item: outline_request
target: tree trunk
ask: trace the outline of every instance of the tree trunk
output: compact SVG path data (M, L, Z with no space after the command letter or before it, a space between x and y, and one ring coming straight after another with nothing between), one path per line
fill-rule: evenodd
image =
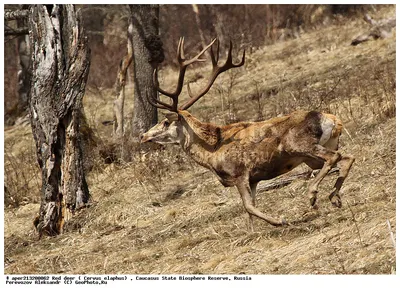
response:
M164 54L161 41L159 35L159 5L155 4L149 5L130 5L131 16L133 27L133 51L134 73L134 107L132 125L132 133L133 137L137 137L157 123L157 108L153 107L147 100L148 97L153 98L157 98L157 91L153 85L153 72L157 65L164 60Z
M116 99L113 105L114 114L114 118L113 129L114 137L121 138L124 134L124 110L125 92L125 88L128 68L131 63L133 58L132 37L132 25L129 25L128 29L127 42L127 53L121 62L118 70L117 77L115 85L115 91Z
M249 11L252 7L248 5L244 5L244 14L245 18L244 25L244 30L242 33L242 45L240 46L242 49L246 49L246 51L250 56L252 53L253 45L252 34L251 19L252 15L250 11Z
M192 4L192 8L194 13L195 13L195 17L197 25L197 29L200 37L201 43L203 48L205 48L207 45L205 38L205 36L201 25L201 21L199 9L197 4Z
M17 37L18 43L19 71L18 72L18 98L19 96L18 105L18 110L19 114L26 111L28 107L28 96L30 89L30 63L31 61L30 54L29 37L27 33L26 35L21 35ZM17 18L17 25L20 29L28 26L28 17ZM27 9L29 5L22 5L21 9ZM23 11L28 11L26 10L20 10Z
M61 233L67 211L71 213L87 204L89 199L89 193L83 169L82 151L79 132L80 111L90 65L87 41L81 25L81 17L77 14L73 5L33 5L30 10L29 26L32 55L32 75L29 105L32 129L36 144L38 162L42 172L41 206L38 219L35 223L39 234L54 235Z
M214 25L220 44L222 44L222 48L228 43L226 40L226 35L224 27L225 23L226 25L225 17L221 8L222 5L211 5L210 7L214 18L215 20ZM220 58L223 58L225 55L225 50L221 49Z

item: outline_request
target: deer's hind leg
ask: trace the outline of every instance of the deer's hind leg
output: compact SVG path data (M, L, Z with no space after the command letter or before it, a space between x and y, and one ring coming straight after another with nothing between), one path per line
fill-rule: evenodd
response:
M339 191L341 188L345 179L347 177L353 163L354 163L355 159L353 156L349 155L343 155L340 160L337 164L339 168L339 176L336 181L334 187L335 188L333 191L329 196L331 203L335 206L340 208L342 206L341 199L339 195Z

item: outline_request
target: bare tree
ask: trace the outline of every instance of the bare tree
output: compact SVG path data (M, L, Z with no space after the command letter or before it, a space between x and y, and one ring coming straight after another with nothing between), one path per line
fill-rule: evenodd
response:
M199 8L197 4L192 4L193 11L195 15L195 19L196 19L198 33L200 37L202 46L205 47L207 46L206 39L205 40L205 35L202 28L201 23Z
M18 104L19 112L25 111L28 107L28 96L30 89L30 82L29 84L30 76L30 53L29 38L27 34L18 36L18 54L19 60L18 83L18 90L19 100ZM27 27L27 23L28 19L26 16L22 18L18 18L17 21L18 28L22 29ZM29 5L21 5L22 11L26 11Z
M127 52L123 59L121 60L117 75L115 86L115 92L116 98L113 105L114 115L113 132L115 137L119 138L123 136L125 131L124 126L124 114L125 92L125 88L127 76L128 68L131 63L133 58L132 37L132 25L129 25L128 29L127 46Z
M134 73L134 107L132 125L132 133L134 137L138 137L142 133L150 129L153 125L157 123L157 110L147 102L148 98L157 99L157 91L153 85L152 78L154 69L164 60L164 55L161 41L159 35L159 5L130 5L133 28L133 51Z
M87 40L81 25L81 15L75 11L74 5L33 5L30 9L29 18L30 42L32 50L32 73L30 97L29 104L32 129L36 145L38 162L42 172L42 187L40 213L35 223L40 235L55 235L61 232L65 219L66 211L72 212L85 206L89 200L89 192L84 173L79 131L80 111L90 64Z
M30 90L30 51L27 22L28 20L28 5L14 5L16 10L6 9L4 13L4 18L7 23L5 26L5 35L13 37L17 39L17 48L18 52L17 56L18 68L18 74L17 72L18 82L17 86L18 96L17 115L21 115L21 113L26 113L28 106L28 94ZM16 27L13 28L9 21L16 21Z

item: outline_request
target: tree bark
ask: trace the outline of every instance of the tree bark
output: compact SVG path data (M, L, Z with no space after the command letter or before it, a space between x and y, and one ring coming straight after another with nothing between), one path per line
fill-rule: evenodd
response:
M40 235L56 235L62 232L62 228L67 214L87 205L89 201L89 192L83 169L82 151L79 132L80 111L90 65L87 39L83 32L81 16L77 14L73 5L35 5L30 8L29 26L32 55L32 74L29 106L32 129L36 145L38 162L42 172L41 204L38 218L35 224Z
M164 60L164 54L161 41L159 35L159 5L153 4L151 5L130 5L131 16L133 27L133 51L134 73L134 105L132 125L132 134L135 138L152 127L157 121L157 108L153 107L147 100L147 96L151 98L157 98L157 91L153 85L153 72L157 65Z
M18 109L19 113L25 112L28 107L28 96L30 89L30 75L31 71L30 64L31 63L30 52L29 38L28 34L18 36L18 54L19 60L18 83L18 98L19 96L18 105ZM16 19L18 28L24 28L28 26L28 18L26 17ZM27 9L29 5L22 5L22 9ZM26 10L20 10L23 11L28 11Z

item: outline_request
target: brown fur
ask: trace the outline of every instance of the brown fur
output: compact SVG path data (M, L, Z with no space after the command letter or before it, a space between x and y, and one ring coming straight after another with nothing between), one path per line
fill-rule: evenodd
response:
M313 169L322 169L316 178L310 183L308 193L311 205L315 206L318 185L333 166L337 164L340 168L334 191L329 196L334 205L341 207L341 201L338 193L354 161L353 156L345 156L337 152L338 140L342 130L342 123L335 115L311 111L297 111L285 116L273 118L269 120L258 122L241 122L223 126L201 122L185 110L179 110L175 119L171 133L177 133L169 143L179 143L186 152L199 164L211 170L225 187L236 186L241 194L244 205L250 216L251 228L253 224L252 220L253 216L263 219L273 225L282 225L286 221L280 221L267 216L259 211L255 206L255 195L257 183L262 180L270 179L286 173L304 162ZM165 126L157 125L142 136L142 142L151 141L162 142L157 140L158 136L170 136L169 131Z
M340 168L339 177L335 183L334 190L329 197L334 205L341 207L341 202L338 193L354 161L354 157L341 155L338 151L338 141L342 128L342 122L334 115L311 111L297 111L286 116L276 117L266 121L256 122L243 122L222 126L201 122L195 118L186 110L208 92L218 75L230 69L243 66L245 61L245 52L239 64L232 64L232 42L228 52L228 56L224 65L218 65L218 58L212 52L210 55L213 67L211 76L205 87L197 95L192 95L189 90L190 99L178 109L178 99L183 87L184 76L187 66L192 63L200 61L200 56L214 44L214 40L192 59L186 60L183 56L183 37L178 44L178 60L180 68L177 86L175 92L167 92L159 88L155 81L157 90L171 99L171 104L149 99L150 104L158 108L170 110L168 117L140 137L142 142L156 142L162 144L179 144L196 162L212 171L225 187L236 186L242 198L244 206L250 217L250 225L253 229L253 215L273 225L283 225L286 221L273 219L260 212L255 206L255 198L257 183L262 180L270 179L285 173L291 170L304 162L313 169L322 169L309 186L308 193L311 205L315 205L319 184L333 166L337 164Z

